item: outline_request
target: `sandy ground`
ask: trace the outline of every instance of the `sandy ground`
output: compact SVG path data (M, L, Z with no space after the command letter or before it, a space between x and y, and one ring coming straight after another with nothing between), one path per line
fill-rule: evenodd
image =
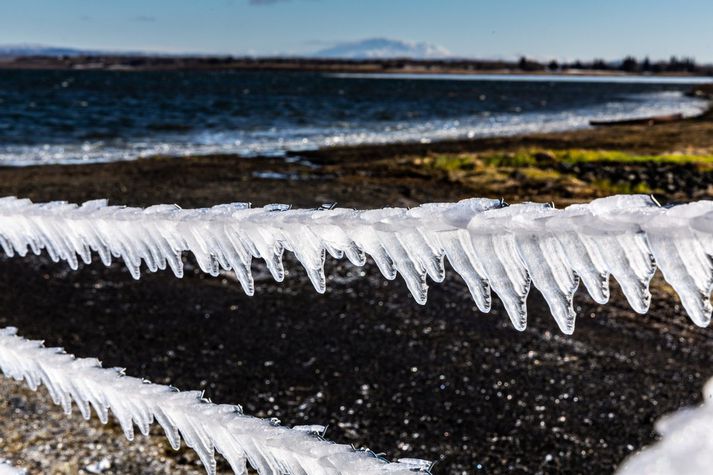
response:
M90 265L74 272L43 257L0 260L0 326L16 325L23 336L45 340L80 356L97 356L107 366L124 366L129 374L187 389L203 389L214 402L242 403L247 414L279 418L286 424L318 423L328 425L328 438L385 452L390 457L420 457L437 461L434 473L609 473L629 454L654 440L653 423L659 416L700 400L701 385L713 374L712 330L697 328L687 319L677 299L659 277L654 280L652 310L640 316L629 309L614 282L611 304L599 306L581 293L576 300L579 317L574 337L561 336L536 290L529 297L529 327L524 333L513 330L497 298L489 315L478 313L462 281L450 275L443 284L433 284L426 307L413 303L402 281L384 282L373 265L356 268L347 263L330 261L327 294L317 295L296 262L287 260L288 276L283 284L273 283L261 262L255 262L256 296L247 298L230 275L212 279L197 272L188 258L186 278L177 280L168 272L146 275L137 283L119 266ZM310 164L272 159L237 159L233 157L161 158L116 164L0 169L0 195L18 194L36 200L110 198L113 202L139 205L176 201L183 206L204 206L228 201L287 202L306 207L337 200L343 206L415 205L420 202L458 199L479 194L472 183L422 171L412 159L434 152L417 146L334 151L309 155ZM86 423L76 414L66 419L43 390L33 393L4 378L0 382L0 454L33 473L200 473L202 469L191 451L173 452L157 431L150 439L127 443L115 424ZM620 128L606 134L639 134L640 147L659 136L670 145L688 140L703 148L710 123L703 121L655 128ZM673 187L664 198L705 197L713 180L691 168L675 175L696 177ZM501 196L567 202L559 185L543 189L521 180ZM600 132L539 137L540 145L584 143ZM471 149L507 147L537 139L471 142ZM445 144L431 147L467 147L463 144ZM281 173L279 181L265 171Z

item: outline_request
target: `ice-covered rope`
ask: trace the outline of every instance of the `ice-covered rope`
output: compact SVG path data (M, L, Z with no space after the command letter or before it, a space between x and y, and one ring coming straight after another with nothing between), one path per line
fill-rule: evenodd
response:
M89 419L92 407L102 422L106 424L110 409L129 441L134 439L134 425L146 436L154 420L160 424L174 449L179 449L181 439L196 452L210 475L216 472L215 452L222 454L236 474L246 474L246 462L261 474L296 474L351 475L374 474L403 475L429 471L431 463L416 459L402 459L397 462L389 462L367 450L356 450L350 446L328 442L319 435L325 430L320 426L283 427L276 420L265 420L244 415L240 406L214 404L204 398L201 391L178 392L175 388L124 375L122 369L104 369L98 360L91 358L76 358L59 348L47 348L39 341L26 340L16 335L16 328L0 329L0 368L6 376L25 381L33 391L41 384L46 386L54 402L61 405L69 415L74 401L85 419Z
M417 302L426 304L427 276L439 283L445 278L444 257L465 281L480 311L488 312L491 305L491 289L500 297L516 329L526 327L526 299L532 283L543 295L560 329L569 335L574 331L575 317L572 300L580 279L596 302L607 303L609 296L609 276L616 278L634 311L645 314L650 304L649 282L657 266L679 295L686 311L697 325L708 326L713 309L709 299L713 283L713 202L704 201L664 208L646 195L620 195L559 209L547 204L527 203L508 206L495 199L470 199L455 203L426 204L412 209L390 208L363 211L324 208L293 210L284 204L252 209L248 203L232 203L204 209L185 210L173 205L159 205L143 209L108 205L104 199L78 205L61 202L38 204L12 197L0 199L0 244L7 255L46 251L54 261L65 260L76 270L79 259L90 264L92 250L109 266L113 257L122 258L134 277L139 278L142 261L150 272L170 267L179 278L183 273L181 252L191 251L204 272L217 276L221 269L234 271L246 293L253 295L252 258L262 258L277 282L284 279L282 257L285 249L295 253L318 292L325 292L324 264L326 252L336 258L346 257L356 265L363 265L368 254L388 280L400 273Z
M631 456L620 468L616 475L710 475L713 471L713 379L706 384L703 393L704 401L701 406L694 408L684 408L657 421L655 430L661 435L662 440L638 453Z

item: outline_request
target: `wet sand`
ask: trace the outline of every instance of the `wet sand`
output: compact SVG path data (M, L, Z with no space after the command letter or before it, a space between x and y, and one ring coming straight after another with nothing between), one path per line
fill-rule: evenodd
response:
M426 307L414 303L401 280L385 282L371 262L362 268L331 260L328 265L328 292L318 296L293 258L285 261L289 274L283 284L273 283L261 262L255 262L256 296L247 298L231 276L207 277L196 271L188 258L186 278L176 279L169 273L146 274L137 282L120 265L105 268L98 262L74 272L43 257L0 260L0 326L16 325L24 337L37 338L81 356L97 356L107 366L127 367L127 373L186 389L202 389L215 402L241 403L250 415L279 418L286 424L320 423L328 425L327 438L384 452L390 457L420 457L437 461L434 473L610 473L628 454L654 440L653 423L659 416L698 401L713 362L711 330L697 328L687 319L676 297L657 275L652 286L653 302L649 315L636 315L612 282L612 302L598 306L581 292L576 300L579 317L573 337L561 335L536 289L530 292L528 329L515 332L496 297L490 315L477 312L462 280L449 274L444 284L432 284ZM645 171L659 180L659 166L612 163L573 173L578 180L529 181L510 168L512 180L494 185L418 165L431 154L514 149L521 146L614 148L659 153L680 148L713 149L712 123L704 119L651 127L618 127L555 135L455 143L334 150L305 154L293 164L280 159L240 159L235 157L157 158L125 163L0 169L0 196L14 194L35 200L108 198L113 202L140 206L173 201L187 208L232 201L285 202L301 207L336 201L350 207L410 206L425 202L487 195L513 201L536 199L564 204L606 193L593 184L598 176ZM0 454L33 473L86 473L105 458L111 466L101 473L201 473L192 451L173 452L157 433L148 441L125 442L117 426L65 418L43 390L36 395L14 382L0 379ZM696 167L667 165L673 184L665 177L660 200L706 198L713 178Z

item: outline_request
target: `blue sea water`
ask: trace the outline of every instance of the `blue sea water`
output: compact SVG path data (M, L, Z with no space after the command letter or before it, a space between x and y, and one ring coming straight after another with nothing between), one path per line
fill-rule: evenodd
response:
M683 79L520 76L437 76L324 74L297 72L140 72L84 71L0 71L0 165L18 166L55 163L85 163L135 159L158 154L176 156L195 154L228 153L251 157L335 146L414 141L420 142L584 128L591 119L618 119L679 112L692 116L703 109L706 102L683 95L698 78Z

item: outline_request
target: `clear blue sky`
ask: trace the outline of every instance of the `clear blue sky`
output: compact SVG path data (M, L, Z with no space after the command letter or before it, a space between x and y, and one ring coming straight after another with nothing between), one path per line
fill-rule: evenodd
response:
M31 43L101 49L250 54L306 53L341 42L373 37L383 37L428 42L440 45L457 55L481 57L514 57L525 54L540 58L587 59L597 57L615 59L627 54L665 59L672 55L690 55L703 62L713 62L713 0L336 0L0 0L0 44Z

